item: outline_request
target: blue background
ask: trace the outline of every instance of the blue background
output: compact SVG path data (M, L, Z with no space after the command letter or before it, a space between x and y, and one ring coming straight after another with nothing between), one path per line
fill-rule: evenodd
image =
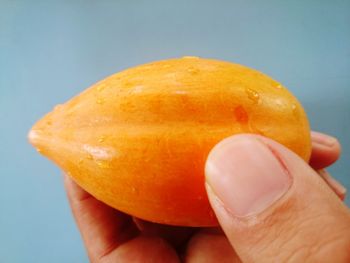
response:
M339 138L343 145L343 154L341 160L329 170L345 185L350 188L349 170L350 154L350 1L203 1L55 1L0 1L0 209L0 262L87 262L87 257L71 215L63 188L59 169L35 151L27 142L26 135L32 124L57 104L64 102L93 83L113 73L134 65L155 60L186 55L193 55L237 62L260 70L280 81L296 95L305 107L313 129L329 133Z

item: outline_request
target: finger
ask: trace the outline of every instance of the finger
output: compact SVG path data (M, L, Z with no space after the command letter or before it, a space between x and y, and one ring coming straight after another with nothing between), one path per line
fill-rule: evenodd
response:
M316 132L311 132L312 146L312 154L310 160L310 165L316 170L324 168L334 163L339 158L341 151L341 147L337 139L328 135L322 133Z
M115 250L111 252L106 262L112 262L127 263L131 262L140 263L161 263L165 262L170 263L179 263L180 261L175 251L164 239L157 237L150 237L140 236L121 245Z
M136 236L138 232L130 217L110 207L99 201L92 196L77 185L72 179L65 175L64 180L65 187L67 192L68 198L72 211L85 244L91 261L95 262L102 258L107 256L113 250L125 242Z
M209 199L222 228L239 256L245 262L350 262L350 213L348 209L322 180L311 167L295 154L282 145L261 136L247 135L237 135L224 140L214 147L209 155L206 165L206 180Z
M343 202L346 194L346 188L342 184L337 181L330 175L322 169L334 163L339 157L341 151L341 147L337 139L328 135L317 132L311 132L312 142L312 153L310 161L310 165L315 169L316 169L318 173L324 180L328 185L338 196Z
M343 185L331 176L326 170L322 169L318 171L317 171L320 176L337 195L343 202L345 199L347 190L346 189Z
M137 218L133 218L136 225L141 232L143 236L155 236L160 237L164 239L168 242L176 249L181 249L182 247L197 230L197 228L191 227L187 227L173 226L154 223L142 220Z
M220 231L216 231L208 230L204 229L195 234L190 240L187 246L185 257L185 263L191 263L204 262L237 263L241 262L238 256L232 247L226 236Z

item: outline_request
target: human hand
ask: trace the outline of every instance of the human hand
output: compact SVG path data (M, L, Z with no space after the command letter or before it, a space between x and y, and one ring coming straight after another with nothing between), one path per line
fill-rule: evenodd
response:
M206 165L206 186L210 202L223 230L232 246L242 262L350 262L350 211L321 179L313 169L292 152L276 142L261 136L251 135L238 135L224 140L214 147L209 155ZM317 133L313 133L314 151L311 161L314 167L321 168L327 161L323 159L325 152L315 155L315 146L319 150L326 146L336 148L337 140L325 137ZM336 182L327 177L331 187L343 199L346 191ZM324 144L315 144L315 140ZM326 175L324 170L320 176Z
M182 259L187 262L243 262L282 261L290 255L295 255L295 261L302 260L306 252L310 252L308 259L313 260L312 256L319 257L330 250L333 262L340 252L346 256L346 251L340 248L349 243L349 211L325 185L323 180L297 157L281 146L265 138L259 138L274 148L274 154L279 157L289 171L287 183L293 182L291 186L284 183L283 176L271 172L271 176L277 176L277 181L267 180L276 187L281 184L288 190L274 204L265 210L247 217L237 216L236 212L245 211L241 206L239 210L233 209L230 195L237 187L237 182L229 180L236 178L241 178L239 169L232 178L220 166L220 160L229 164L239 157L241 169L249 166L252 173L254 165L248 159L255 155L257 165L259 157L271 159L271 151L261 155L257 149L253 155L244 157L244 148L248 142L249 147L267 148L251 136L241 136L223 140L211 153L207 163L207 177L209 197L220 223L228 238L222 232L220 228L194 228L166 226L148 222L130 217L100 202L83 190L65 175L65 185L72 210L86 247L89 256L92 262L178 262ZM323 137L313 132L313 151L310 163L315 169L325 168L339 158L340 147L336 140L330 147L321 142ZM322 171L321 175L339 197L344 198L345 190ZM243 154L236 155L232 154L222 156L223 151L242 147ZM217 179L218 171L228 182L228 188L219 190L221 179ZM220 190L229 200L219 201L213 192ZM238 193L241 201L251 201L247 193ZM261 165L259 173L269 178L269 173L264 173ZM269 204L263 196L263 203L257 199L256 204ZM341 235L339 241L331 238ZM278 194L277 190L272 192Z

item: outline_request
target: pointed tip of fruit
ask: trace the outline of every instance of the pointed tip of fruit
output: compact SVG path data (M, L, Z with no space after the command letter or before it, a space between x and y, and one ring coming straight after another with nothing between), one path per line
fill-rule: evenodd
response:
M41 133L42 133L40 130L36 129L31 129L28 134L28 139L30 143L31 144L35 147L38 147L40 143L42 135L41 137Z
M44 145L45 144L46 145L48 139L46 135L47 134L47 130L45 126L44 125L45 122L41 119L33 125L27 136L29 143L34 146L37 150L41 149Z

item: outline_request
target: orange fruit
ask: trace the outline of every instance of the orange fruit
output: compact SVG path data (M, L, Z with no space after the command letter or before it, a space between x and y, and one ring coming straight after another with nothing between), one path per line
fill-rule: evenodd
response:
M147 220L160 223L189 226L211 226L217 223L208 201L204 186L204 166L208 153L214 145L227 136L242 133L255 133L271 138L286 146L307 161L311 151L310 132L307 118L302 107L295 97L276 81L257 71L237 64L193 57L179 58L150 63L132 68L113 75L99 82L66 103L57 107L34 125L29 135L30 142L42 153L58 165L82 187L98 199L115 208L128 214Z

